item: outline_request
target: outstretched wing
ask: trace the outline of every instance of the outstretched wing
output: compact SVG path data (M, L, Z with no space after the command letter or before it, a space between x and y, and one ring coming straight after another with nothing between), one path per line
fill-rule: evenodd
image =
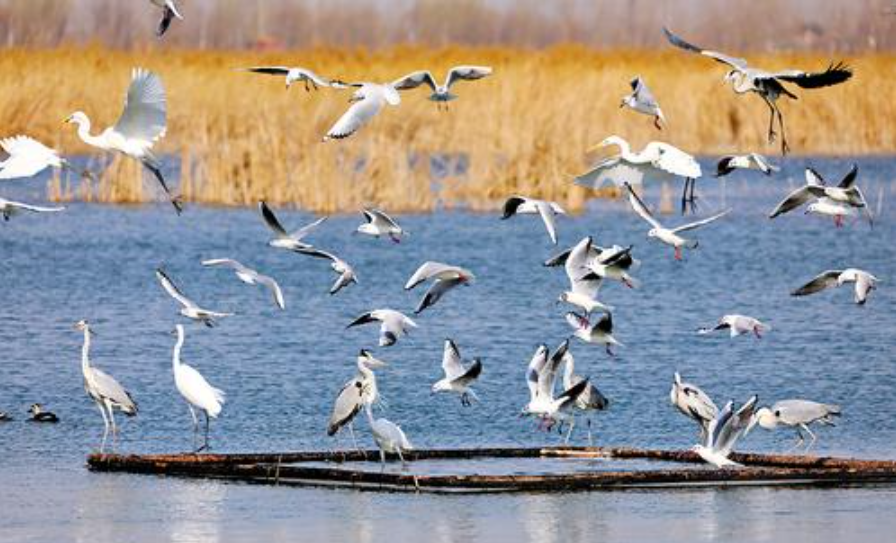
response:
M196 306L194 302L182 294L162 268L156 268L156 275L159 281L168 294L185 307L194 307Z
M782 71L771 75L777 79L795 84L802 88L810 89L819 88L835 85L845 82L851 78L853 74L852 70L841 62L839 62L835 65L831 63L828 68L821 72L805 72L797 70Z
M396 90L400 91L414 89L421 85L425 84L435 91L437 86L431 73L426 70L421 70L419 71L412 72L392 82L392 87Z
M848 188L854 185L858 172L858 168L857 164L853 164L851 168L841 181L838 186L840 188Z
M770 219L774 219L778 216L793 210L799 207L810 200L814 197L807 185L793 191L773 209L769 216Z
M455 66L449 71L445 82L445 87L450 89L453 84L461 80L465 80L470 81L484 78L492 73L492 68L484 66Z
M452 380L462 375L465 371L459 350L454 342L450 339L446 339L444 347L442 363L442 368L447 379Z
M327 220L328 216L323 216L289 234L291 237L299 241L306 237L315 229L321 224Z
M673 233L677 233L692 230L711 223L723 217L732 211L729 209L722 212L702 220L697 221L680 226L672 230Z
M454 266L450 266L439 262L427 261L417 269L404 286L405 290L410 290L432 277L444 271L455 268Z
M268 226L277 236L284 237L288 235L286 231L273 212L264 201L260 201L259 206L263 219Z
M554 208L550 202L539 201L536 205L539 214L545 226L550 238L555 245L558 243L555 220L554 216L555 212Z
M62 162L56 151L27 136L21 135L0 140L0 147L10 155L5 161L0 161L0 179L9 179L30 177L40 172L49 166L61 167Z
M160 77L154 73L141 68L134 68L132 78L127 94L123 111L113 130L127 138L140 141L148 147L166 133L166 98L164 88Z
M18 210L22 210L27 211L40 213L45 212L56 212L63 211L65 207L47 207L39 206L18 202L0 199L0 202L4 203L8 207L12 207Z
M626 183L624 184L628 191L630 203L633 209L639 216L653 227L659 229L664 227L654 218L644 203L634 190L630 184Z
M285 308L285 301L279 284L271 277L266 275L256 274L255 280L269 289L274 299L275 303L281 310Z
M717 52L703 49L684 40L678 36L672 33L669 29L664 27L663 31L668 41L674 46L687 51L697 53L708 57L737 69L746 69L748 65L747 61L742 58L733 57Z
M222 258L220 259L210 259L204 260L200 263L204 266L221 266L230 268L236 270L241 270L247 268L239 262L232 259Z
M336 122L329 130L323 139L326 141L332 139L344 139L351 136L378 113L382 109L383 101L375 99L369 97L365 97L359 101L355 102Z
M793 296L803 296L813 294L824 290L830 288L836 287L838 283L837 281L843 270L828 270L823 272L801 287L795 290L790 294Z
M608 181L612 182L619 187L627 183L631 185L639 185L643 183L646 172L644 167L639 165L630 164L622 160L618 157L612 157L602 161L596 165L590 170L575 177L573 181L576 185L588 188L599 189Z

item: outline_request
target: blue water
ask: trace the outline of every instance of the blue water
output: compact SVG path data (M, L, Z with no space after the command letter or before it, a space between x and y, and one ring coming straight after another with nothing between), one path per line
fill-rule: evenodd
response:
M376 327L344 328L356 315L381 306L411 312L423 291L403 292L405 279L426 259L468 266L479 278L473 286L457 289L416 319L420 328L391 348L374 350L389 366L378 373L387 418L402 425L415 447L557 444L561 438L539 432L516 415L527 399L524 369L539 342L555 347L570 332L554 299L565 287L564 273L540 266L554 251L538 219L457 212L398 217L411 234L402 244L350 235L361 216L334 216L309 239L355 265L362 281L332 297L326 294L334 278L326 263L267 248L268 231L255 211L191 206L180 219L164 204L135 207L73 204L63 214L19 217L0 226L1 321L0 410L11 411L16 421L0 424L0 541L230 541L420 540L421 521L437 540L553 541L574 539L696 541L718 540L889 540L896 526L896 487L816 490L764 488L504 496L440 496L386 495L339 490L262 487L231 483L89 473L83 462L101 438L102 419L83 392L80 371L81 333L71 328L78 319L89 318L97 332L91 359L130 389L141 406L138 418L122 421L121 452L177 452L191 448L190 416L172 381L171 352L177 307L156 282L152 271L161 263L189 296L208 307L238 313L213 330L188 322L184 358L229 395L221 418L211 426L214 451L272 451L334 447L324 430L333 397L353 371L358 349L376 347ZM872 229L861 220L836 230L830 221L795 213L769 222L765 215L801 178L804 159L792 159L774 179L741 172L724 184L705 178L698 187L705 213L731 205L732 215L695 233L701 247L676 263L668 247L646 240L646 226L623 202L595 201L584 215L558 219L562 248L592 234L599 244L634 244L642 288L634 292L614 283L602 289L602 300L615 306L616 335L625 345L612 360L599 347L573 343L578 371L591 377L613 404L594 420L598 444L685 449L695 442L694 427L667 403L671 375L677 370L722 402L758 394L763 404L794 396L842 404L845 416L836 428L820 428L816 453L896 459L896 411L891 400L896 386L893 347L895 289L893 160L863 159L859 181L874 208L882 196L883 214ZM430 396L429 385L439 378L442 340L453 337L466 357L482 357L481 404L463 409L455 396ZM826 268L861 267L884 279L865 307L854 306L849 288L794 300L787 293ZM200 259L230 256L277 278L284 288L288 310L277 311L266 292L243 284L227 271L203 269ZM728 311L752 315L774 327L763 340L694 334ZM795 434L757 430L739 445L743 451L786 451ZM55 426L25 424L27 405L39 400L63 419ZM40 201L43 185L33 182L4 185L4 196ZM818 160L811 163L833 180L848 168L846 161ZM277 210L288 228L311 220L309 213ZM358 421L359 437L372 447L364 421ZM661 218L672 225L683 219L673 215ZM573 439L585 443L584 427Z

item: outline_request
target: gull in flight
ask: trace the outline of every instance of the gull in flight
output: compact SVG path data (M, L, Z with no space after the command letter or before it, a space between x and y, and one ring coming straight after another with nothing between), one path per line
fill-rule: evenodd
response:
M345 287L353 283L358 284L357 276L354 270L347 262L328 252L314 248L309 248L305 249L298 249L298 253L310 256L330 260L331 269L339 275L329 291L329 295L334 295Z
M362 212L365 222L357 227L356 233L368 235L375 237L387 236L395 243L400 243L401 237L408 234L392 217L380 210L376 209L363 209Z
M565 210L557 203L548 201L533 199L515 195L507 199L503 207L503 213L502 220L506 220L518 214L539 214L544 224L552 243L556 245L558 240L555 223L555 215L566 215Z
M267 244L272 247L298 252L301 250L311 249L313 247L302 240L328 218L325 216L320 218L292 233L288 233L279 221L273 212L263 200L259 204L259 209L266 224L274 232L274 238Z
M48 168L65 169L73 171L88 179L95 180L93 174L88 169L78 173L65 158L60 157L57 151L28 136L20 135L0 140L0 147L9 156L4 160L0 162L0 180L4 180L33 177Z
M598 411L603 411L609 408L609 401L594 384L584 377L575 374L575 363L574 358L569 348L569 342L568 338L557 350L562 352L560 361L565 364L563 374L563 388L569 390L582 381L589 381L586 387L578 396L574 404L574 408L587 414ZM590 416L586 414L586 420L589 444L593 446L592 421ZM567 439L571 435L575 420L571 421Z
M632 256L633 246L623 247L616 245L606 248L596 246L589 237L586 243L587 249L584 264L580 263L575 265L574 269L581 269L582 265L592 271L601 279L608 279L620 282L629 288L637 288L640 282L628 273L637 269L641 262ZM548 259L543 265L547 267L565 266L574 248L573 247Z
M709 433L709 425L718 414L718 409L708 394L695 385L688 382L683 382L679 373L675 371L672 386L670 393L670 402L683 414L697 423L700 427L700 437L702 442Z
M172 195L161 171L162 163L152 152L153 145L165 135L167 123L166 95L160 77L154 73L141 68L135 68L132 73L132 79L125 98L124 109L115 125L107 128L97 136L90 135L91 121L84 112L77 111L66 119L65 123L75 123L78 127L77 134L86 144L108 151L115 151L138 161L152 172L167 195L178 214L182 213L182 204L179 198Z
M539 429L550 431L557 422L572 421L574 417L571 413L579 396L588 388L588 379L583 380L563 392L558 396L554 396L555 385L557 380L559 365L563 361L565 350L562 345L553 356L549 356L548 348L543 344L537 349L527 368L526 378L530 394L530 400L522 410L520 416L532 415L539 419Z
M366 349L362 349L357 358L357 374L343 386L336 398L327 427L327 436L334 436L344 427L348 427L351 438L356 448L358 447L353 428L353 420L363 407L377 403L380 399L375 375L372 370L386 366L385 362L376 358Z
M791 296L804 296L814 294L830 288L839 287L847 283L855 283L854 288L855 293L854 300L857 305L864 305L872 290L876 290L879 279L866 271L855 268L849 268L842 270L826 270L801 287L792 292Z
M841 416L841 409L839 405L826 404L800 399L778 401L770 407L763 407L754 414L747 431L751 430L757 423L764 429L773 430L780 426L794 427L798 435L798 441L792 449L799 448L805 441L803 434L804 430L810 437L810 441L806 446L806 452L812 447L816 440L816 435L810 430L809 426L816 422L824 425L835 426L834 417Z
M650 224L651 228L648 232L648 237L657 239L675 249L675 260L682 260L682 248L696 249L700 243L696 240L690 240L678 235L684 232L692 230L711 223L728 214L730 209L709 217L705 219L685 224L672 229L663 227L653 216L629 184L625 183L629 193L629 199L633 209L640 217Z
M405 462L403 453L410 451L413 447L400 427L394 423L384 418L374 419L371 405L365 407L367 417L374 440L380 451L380 460L385 469L386 453L396 454L404 465Z
M658 130L663 130L660 121L665 124L666 121L659 105L653 94L647 86L644 80L639 75L630 81L632 92L623 98L619 108L628 107L633 110L653 117L654 125Z
M449 70L443 85L438 85L430 71L424 70L413 72L395 81L393 87L400 91L413 89L425 84L431 88L432 92L428 99L437 103L440 110L443 105L446 111L449 102L459 97L451 92L451 87L460 80L471 81L481 79L492 74L492 68L484 66L455 66Z
M194 302L182 294L162 268L156 268L156 276L162 286L170 296L183 306L179 312L182 316L201 322L208 327L212 327L217 324L216 319L232 316L234 313L224 313L211 311L200 307Z
M833 216L836 226L842 226L844 216L852 216L855 208L863 209L869 221L873 226L873 218L866 200L862 191L855 183L859 168L854 164L837 186L828 186L822 176L815 169L807 168L805 172L806 184L793 191L775 207L768 218L772 219L793 210L814 199L817 200L808 206L806 213L814 213L824 215Z
M762 155L755 153L751 153L744 155L727 155L722 157L717 164L716 178L726 176L737 169L754 169L759 171L768 176L775 172L779 172L780 168L772 164Z
M33 212L37 213L56 212L63 211L65 207L44 207L13 201L0 197L0 213L5 221L9 221L13 216L18 214L23 211Z
M83 332L84 337L81 364L85 390L88 395L96 404L102 415L104 423L104 432L99 452L103 452L110 429L113 435L113 442L118 433L118 429L114 417L114 409L117 409L129 417L137 415L138 409L137 405L127 390L111 376L99 369L92 366L89 359L90 343L92 333L89 324L86 320L82 320L75 324L75 328Z
M478 358L474 358L470 366L464 367L459 349L452 339L446 339L443 352L442 367L445 377L435 383L432 387L432 393L445 392L453 392L460 395L462 406L472 406L472 399L478 400L477 396L470 386L480 377L482 370L482 361Z
M755 334L756 338L761 339L763 333L772 330L770 326L752 317L735 314L728 314L720 318L717 324L713 327L697 329L699 334L708 334L720 330L728 329L732 338L749 333Z
M317 90L321 87L331 87L334 83L328 79L318 75L312 71L305 68L299 67L267 66L261 66L240 69L248 72L285 77L285 83L287 91L295 82L303 82L306 92L310 92L311 88Z
M695 445L691 450L698 454L703 460L719 468L742 466L728 458L737 441L747 430L754 414L758 398L755 394L736 411L732 409L733 402L729 401L718 414L709 424L707 432L702 444Z
M613 322L611 313L605 313L593 323L586 317L573 312L566 313L566 319L568 323L574 330L574 336L587 343L600 344L604 345L608 355L615 356L612 350L612 346L616 346L625 347L622 343L616 340L612 334L613 330Z
M380 327L379 346L383 347L392 345L396 343L399 337L409 333L412 328L417 328L417 324L412 320L400 312L390 309L377 309L359 316L346 327L347 328L375 322L380 322Z
M681 177L686 180L681 198L683 213L689 204L693 207L695 199L694 192L695 180L703 175L699 164L693 156L665 142L651 141L638 153L633 152L628 142L617 135L610 135L591 150L615 145L620 148L620 153L600 162L590 170L576 177L573 183L587 188L600 189L608 180L619 186L628 185L643 185L645 181L664 181Z
M333 83L334 88L357 87L349 101L352 105L334 124L323 138L325 142L334 139L345 139L352 135L371 120L374 116L382 110L385 105L398 106L401 100L399 93L390 83L381 84L364 82L366 83Z
M157 36L162 37L167 31L175 17L180 20L184 19L177 8L176 0L150 0L151 3L163 9L163 13L162 18L159 22L156 32Z
M273 278L262 274L250 268L235 260L223 258L224 259L211 259L202 261L202 266L213 267L226 267L232 269L237 277L243 282L250 285L262 285L268 288L272 293L275 303L281 310L285 308L285 302L279 285Z
M427 291L415 310L416 315L438 302L445 293L459 285L470 285L476 277L468 270L461 267L431 261L427 261L418 268L405 284L405 290L412 290L418 285L431 279L435 281Z
M176 324L177 339L173 352L172 362L176 388L181 395L187 402L193 421L193 429L194 447L199 429L199 420L196 414L196 408L205 413L205 437L204 444L195 450L196 453L209 448L209 434L210 418L217 418L220 413L225 402L225 393L209 384L199 371L181 361L181 351L185 337L184 325Z
M839 84L851 79L852 71L841 63L831 65L823 72L807 72L799 70L785 70L772 72L750 67L745 59L732 57L718 52L703 49L687 42L664 27L663 30L669 42L674 46L689 52L697 53L713 59L730 67L725 76L725 82L730 82L736 94L754 92L764 100L770 111L768 138L769 144L774 141L776 135L774 124L776 117L781 131L782 154L787 154L789 149L786 138L783 116L776 101L782 96L795 100L798 97L788 90L784 84L794 84L804 89L815 89Z
M560 294L559 302L563 302L581 308L588 317L593 311L598 310L609 313L613 308L600 302L596 298L603 281L602 277L589 267L589 261L596 257L591 237L585 237L568 252L564 264L564 269L570 282L570 289Z

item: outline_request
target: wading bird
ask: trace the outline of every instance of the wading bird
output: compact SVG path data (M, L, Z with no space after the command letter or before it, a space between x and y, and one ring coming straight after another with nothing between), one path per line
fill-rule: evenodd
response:
M347 426L353 443L357 450L358 446L353 429L353 420L363 407L380 402L374 369L384 367L386 363L376 358L366 349L362 349L357 358L357 373L353 378L345 383L337 396L328 423L327 436L335 436L342 428Z
M302 67L263 66L244 68L240 70L256 73L285 77L285 84L287 91L295 82L303 82L306 92L310 92L311 88L317 90L321 87L330 87L334 85L332 81L317 74L312 71Z
M700 428L700 441L705 440L709 430L709 425L718 414L718 409L708 394L694 384L687 382L683 382L679 373L675 371L672 386L670 393L670 402L683 414L697 423Z
M866 271L855 268L848 268L843 270L830 270L823 272L801 287L792 292L791 296L802 296L814 294L830 288L839 287L849 283L854 283L854 289L855 293L854 300L856 304L861 305L865 304L870 293L877 288L878 278Z
M573 183L587 188L600 189L608 180L621 187L625 184L643 186L646 181L662 181L673 180L678 177L684 178L685 182L681 200L683 214L689 205L693 208L695 201L694 191L696 179L702 176L702 168L693 156L667 143L655 141L649 143L639 152L633 152L628 142L619 136L610 135L591 150L615 145L620 148L619 154L605 159L586 172L576 177Z
M780 168L772 164L762 155L755 153L751 153L744 155L727 155L722 157L717 164L716 178L726 176L737 169L744 169L748 170L752 169L757 170L769 177L773 172L778 172Z
M194 302L181 293L163 269L159 268L156 271L156 276L162 286L169 295L182 305L179 313L183 316L202 323L209 327L214 327L217 323L216 319L232 316L234 313L225 313L208 310L200 307Z
M632 92L623 98L619 108L628 107L637 112L653 117L654 125L658 130L663 130L660 121L665 124L666 121L659 105L653 94L647 86L644 80L639 75L630 81Z
M785 87L784 83L791 83L805 89L815 89L840 84L851 78L853 72L842 63L832 64L823 72L806 72L799 70L785 70L772 72L750 67L745 59L732 57L718 52L703 49L687 42L664 27L663 30L669 42L674 46L689 52L697 53L713 59L730 67L725 76L725 81L731 83L735 93L740 94L751 92L758 94L768 106L770 113L768 136L769 143L773 142L776 135L774 124L776 117L780 128L782 154L787 154L789 147L787 143L783 115L777 105L777 100L782 96L793 99L798 98Z
M395 243L400 243L401 237L408 234L391 216L378 209L363 209L362 212L365 222L357 227L356 233L368 235L375 237L387 236Z
M390 309L377 309L359 316L346 327L347 328L375 322L380 322L380 327L379 344L381 347L390 346L396 343L399 337L409 333L410 329L418 327L415 322L400 312Z
M60 421L57 415L51 412L43 410L42 405L38 403L35 403L30 406L28 413L32 416L28 420L29 422L44 423L56 423Z
M85 113L77 111L66 119L65 123L73 123L78 126L77 135L88 145L107 151L115 151L140 162L152 172L167 195L178 214L182 213L182 205L179 198L173 196L161 172L162 163L152 152L153 145L165 135L167 119L166 110L166 94L160 78L154 73L141 68L135 68L132 73L132 78L125 100L124 108L116 124L107 128L97 136L90 134L91 122Z
M555 222L555 215L566 215L565 211L560 205L555 202L540 200L519 196L513 196L507 199L503 207L502 221L508 219L518 214L538 214L541 218L545 226L552 243L556 245L558 241Z
M159 21L156 32L158 37L162 37L169 28L174 18L181 20L184 20L177 7L177 0L150 0L152 4L153 4L163 9L162 19Z
M742 466L728 458L737 441L747 430L754 414L758 397L754 395L735 412L732 409L733 402L729 401L712 421L710 422L706 436L702 444L695 445L691 450L698 454L703 460L719 468Z
M274 234L274 238L268 242L268 246L292 251L296 251L313 248L310 244L305 243L303 240L322 223L327 220L326 216L320 218L291 233L287 232L271 209L264 201L259 201L259 209L266 224L270 228Z
M432 393L445 392L453 392L460 395L462 405L471 407L473 398L478 401L477 396L470 386L480 377L482 370L482 361L478 358L474 358L470 366L464 367L460 352L456 344L450 339L446 339L443 352L442 367L445 377L435 383L431 389Z
M13 201L0 197L0 214L2 214L4 221L9 221L13 216L17 215L23 211L38 213L57 212L65 210L65 207L47 207L39 206Z
M330 260L330 264L331 268L338 276L329 291L329 295L334 295L343 288L353 283L358 283L357 275L352 267L345 261L331 253L313 248L306 249L297 249L298 253L310 256Z
M94 180L93 174L88 170L77 172L66 159L60 157L57 151L28 136L20 135L0 140L0 148L9 155L5 160L0 161L0 180L4 180L33 177L48 168L63 169L74 171L84 177Z
M772 330L770 326L752 317L735 314L728 314L720 318L717 324L713 327L706 327L698 329L698 334L708 334L720 330L729 330L732 338L748 333L754 334L757 338L761 339L763 333Z
M470 285L476 277L470 271L464 268L432 261L428 261L421 265L409 279L405 285L405 290L410 290L422 283L429 280L434 280L433 284L427 291L415 310L415 315L420 313L440 300L442 296L450 290L460 285Z
M430 71L424 70L413 72L395 81L392 86L399 91L414 89L425 83L432 91L428 99L436 103L440 109L448 109L448 102L459 98L450 91L452 86L459 81L472 81L484 78L492 73L492 68L484 66L455 66L449 70L442 85L438 85Z
M755 413L750 423L748 431L752 429L757 423L764 429L773 430L780 426L785 426L794 428L798 435L798 441L791 450L800 447L805 441L803 430L810 436L810 440L805 449L807 451L812 447L816 440L816 435L810 430L809 426L816 422L824 425L835 426L834 417L841 416L841 409L839 405L826 404L800 399L778 401L770 407L763 407Z
M198 453L209 448L209 436L210 418L217 418L220 413L225 402L225 393L209 384L206 380L197 370L181 361L181 351L185 337L184 326L177 323L176 328L177 340L174 348L172 360L175 383L177 390L187 402L193 421L193 429L194 449L199 429L199 420L196 414L196 408L205 413L205 431L204 444L194 450Z
M202 261L202 266L213 267L226 267L232 269L237 277L243 282L250 285L262 285L270 290L276 304L281 310L285 308L285 302L280 288L277 282L269 276L261 274L255 270L247 267L235 260L226 259L211 259Z
M670 229L663 227L653 216L629 184L625 184L629 194L629 200L634 211L652 227L648 232L648 237L656 239L674 248L676 260L682 260L682 248L695 249L699 246L698 240L690 240L679 235L680 233L692 230L711 223L728 214L730 209L702 220L689 223Z
M371 431L375 441L380 451L380 460L385 469L386 453L396 454L404 465L405 461L403 453L412 450L412 446L405 434L399 426L392 422L384 418L374 419L371 406L367 405L365 408Z
M93 400L100 411L104 422L104 431L99 453L103 452L110 429L113 435L113 448L118 433L118 429L114 416L114 408L131 417L137 415L138 409L137 405L129 393L121 384L108 374L90 364L89 354L92 331L89 324L85 319L74 324L76 329L82 331L84 337L82 349L81 364L85 390L89 397Z

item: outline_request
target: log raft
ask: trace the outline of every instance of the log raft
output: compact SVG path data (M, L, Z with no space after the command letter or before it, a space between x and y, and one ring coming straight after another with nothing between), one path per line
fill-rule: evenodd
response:
M366 469L351 464L378 461L378 451L304 452L253 454L165 454L143 455L93 454L88 457L88 469L100 472L119 472L219 479L278 485L348 487L370 490L456 493L507 492L556 492L586 490L610 490L657 487L668 488L704 486L790 485L837 486L896 483L896 461L804 456L733 453L730 458L745 467L734 469L716 469L706 465L691 451L654 450L617 447L551 447L547 448L495 448L418 450L406 453L407 469L399 471L394 466L382 471L377 464L368 464ZM598 462L587 471L514 474L487 473L441 474L414 473L414 462L430 460L522 459L592 459L657 461L660 467L645 469L617 469L601 468Z

